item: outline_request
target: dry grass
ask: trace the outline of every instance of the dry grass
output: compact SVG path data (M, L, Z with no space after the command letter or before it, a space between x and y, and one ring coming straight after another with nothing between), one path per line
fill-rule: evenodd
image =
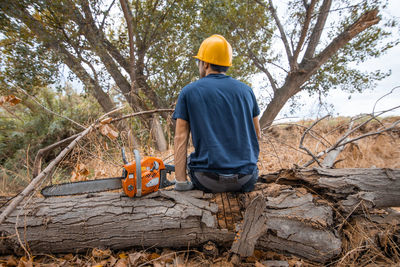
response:
M300 139L307 127L311 125L312 121L301 121L294 124L282 124L270 127L264 135L261 144L260 162L259 167L261 173L267 173L276 171L282 168L292 168L295 164L301 166L311 159L311 156L299 148ZM346 146L344 150L339 156L335 168L400 168L400 127L396 130L376 136L368 137ZM311 150L314 155L326 149L336 142L340 137L344 135L348 128L349 118L335 118L325 120L316 125L313 129L312 135L307 135L304 141L304 146ZM350 138L355 137L370 132L376 131L381 125L376 122L371 122L351 135ZM400 119L400 117L392 117L382 120L383 125L388 125ZM315 162L311 167L317 165Z

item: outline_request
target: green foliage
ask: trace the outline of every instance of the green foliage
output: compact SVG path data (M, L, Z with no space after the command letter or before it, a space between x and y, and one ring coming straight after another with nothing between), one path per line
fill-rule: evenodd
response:
M65 119L47 112L38 107L37 111L33 112L25 106L24 101L15 106L6 108L13 113L11 114L0 106L0 166L8 170L17 173L21 171L26 172L25 166L32 166L34 158L38 150L42 148L72 135L82 130L71 122ZM38 89L37 97L40 102L53 111L61 115L69 118L84 125L86 125L101 114L101 109L93 98L89 96L76 93L68 86L64 89L68 94L55 92L54 90L46 87ZM61 150L57 149L47 156L52 159Z
M9 18L0 12L0 94L6 94L11 91L15 92L14 87L18 86L31 93L35 93L34 88L44 87L48 85L53 84L58 80L59 64L59 58L47 48L43 46L38 42L33 34L22 24Z
M390 69L386 71L377 70L372 68L368 71L360 71L356 66L372 58L377 58L383 54L389 49L399 44L400 42L397 38L393 38L392 33L393 29L397 26L397 22L394 18L382 17L382 22L378 25L373 26L358 35L332 57L317 72L308 82L303 88L307 90L310 94L317 92L327 95L330 89L339 89L351 93L367 90L371 90L376 86L376 82L388 77L391 73ZM366 11L377 7L381 12L387 7L387 1L364 1L359 4L355 5L350 1L337 1L332 10L339 10L331 15L342 19L331 24L335 26L327 34L328 38L331 39L338 35ZM347 8L339 8L344 6Z

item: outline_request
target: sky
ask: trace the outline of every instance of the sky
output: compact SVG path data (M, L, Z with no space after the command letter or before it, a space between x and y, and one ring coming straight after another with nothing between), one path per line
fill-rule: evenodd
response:
M352 116L364 113L372 113L376 101L383 96L387 94L395 87L400 86L400 44L390 50L385 54L376 59L370 60L357 67L361 70L381 70L385 72L391 69L392 75L377 83L376 88L359 93L353 93L349 99L350 94L337 90L331 90L326 100L327 103L333 105L333 109L328 110L333 116ZM300 93L300 103L304 106L294 114L288 115L289 108L287 104L278 115L277 119L288 117L296 117L293 119L313 118L320 117L329 113L324 109L318 114L319 107L317 103L317 97L309 97L307 93ZM393 90L393 93L379 100L376 105L375 111L380 111L389 109L396 106L400 105L400 88ZM389 4L388 8L385 12L395 17L400 20L400 0L389 0ZM394 111L384 115L395 115L400 116L400 107ZM400 36L400 30L398 27L396 34Z

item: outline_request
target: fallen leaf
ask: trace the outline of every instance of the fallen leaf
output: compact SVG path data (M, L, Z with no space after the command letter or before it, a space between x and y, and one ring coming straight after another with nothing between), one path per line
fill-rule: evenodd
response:
M0 99L0 106L5 105L3 104L8 103L12 106L13 106L21 102L21 99L13 95L10 95L6 96L1 96Z
M136 262L141 258L144 258L146 256L145 253L139 252L134 252L136 253L132 253L127 256L129 256L129 260L131 265L135 266Z
M153 263L153 267L163 267L166 265L160 262L154 261L156 262L151 262Z
M110 123L112 119L113 118L108 117L110 118L106 118L99 122L103 125L105 125Z
M6 266L17 266L18 264L17 260L13 257L15 256L9 256L6 263Z
M13 106L21 102L21 99L13 95L9 95L11 96L7 96L9 97L8 102L11 103L9 104Z
M90 172L86 166L85 164L79 163L78 163L75 168L78 173L82 175L87 176L91 173Z
M118 255L120 259L125 259L129 257L125 254L125 253L121 253Z
M111 125L105 124L107 125L104 125L100 126L100 130L101 134L102 134L108 137L112 140L113 140L117 138L119 134L117 130Z
M73 260L74 258L73 254L70 253L70 254L65 255L63 258L69 261L69 260Z
M72 170L71 182L82 181L88 180L87 179L87 177L90 173L89 169L87 168L85 164L79 163L75 166L75 167L73 171Z
M162 258L163 256L163 261L170 264L173 263L175 255L175 252L169 249L164 249L162 253L161 254Z
M251 263L255 263L256 262L256 258L252 256L248 257L246 257L246 262Z
M110 256L108 260L109 264L109 266L114 266L116 264L117 260L115 257L111 256Z
M116 267L124 267L128 266L128 260L126 259L119 259L115 265L113 266Z
M18 267L33 267L33 264L32 259L29 260L24 257L21 257L21 258L18 264Z
M92 251L92 255L94 258L101 259L105 259L111 256L111 250L107 249L108 250L103 250L96 248L95 247Z
M149 257L148 256L148 260L152 260L156 259L160 257L160 255L156 253L151 253Z

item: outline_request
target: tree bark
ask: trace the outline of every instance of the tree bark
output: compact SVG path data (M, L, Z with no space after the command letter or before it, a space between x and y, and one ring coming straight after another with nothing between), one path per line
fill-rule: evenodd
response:
M284 184L300 183L311 188L322 195L335 201L336 208L346 214L362 211L362 208L372 209L373 208L400 207L400 200L399 196L400 188L400 169L377 168L367 169L329 169L315 168L311 170L286 170L282 171L276 176L263 176L269 181L277 181Z
M0 226L0 232L3 237L0 241L0 249L3 253L11 251L18 252L20 247L16 232L17 228L22 243L34 253L59 253L82 252L95 247L118 249L133 247L197 247L210 240L221 246L231 247L238 228L249 236L253 236L252 232L260 236L255 244L256 248L292 254L316 262L327 262L341 253L342 234L337 226L343 224L343 218L358 217L358 206L368 209L400 205L398 194L400 190L400 170L378 169L344 169L330 170L314 169L312 170L284 170L274 175L264 175L259 179L265 183L258 183L255 191L246 194L232 193L208 194L199 191L179 192L164 189L144 197L131 199L116 192L65 197L43 198L35 198L14 210ZM257 206L263 210L261 215L257 209L245 210L258 198ZM262 231L255 231L247 226L246 221L253 221ZM247 251L242 242L240 246L236 245L236 250ZM254 245L255 240L248 240L248 244ZM400 225L398 213L395 222ZM261 205L259 196L266 202ZM246 210L246 219L242 222Z
M159 117L156 113L153 117L151 125L151 131L153 135L155 142L156 140L156 144L157 150L158 150L162 152L166 151L168 148L167 143L161 124L159 120Z

